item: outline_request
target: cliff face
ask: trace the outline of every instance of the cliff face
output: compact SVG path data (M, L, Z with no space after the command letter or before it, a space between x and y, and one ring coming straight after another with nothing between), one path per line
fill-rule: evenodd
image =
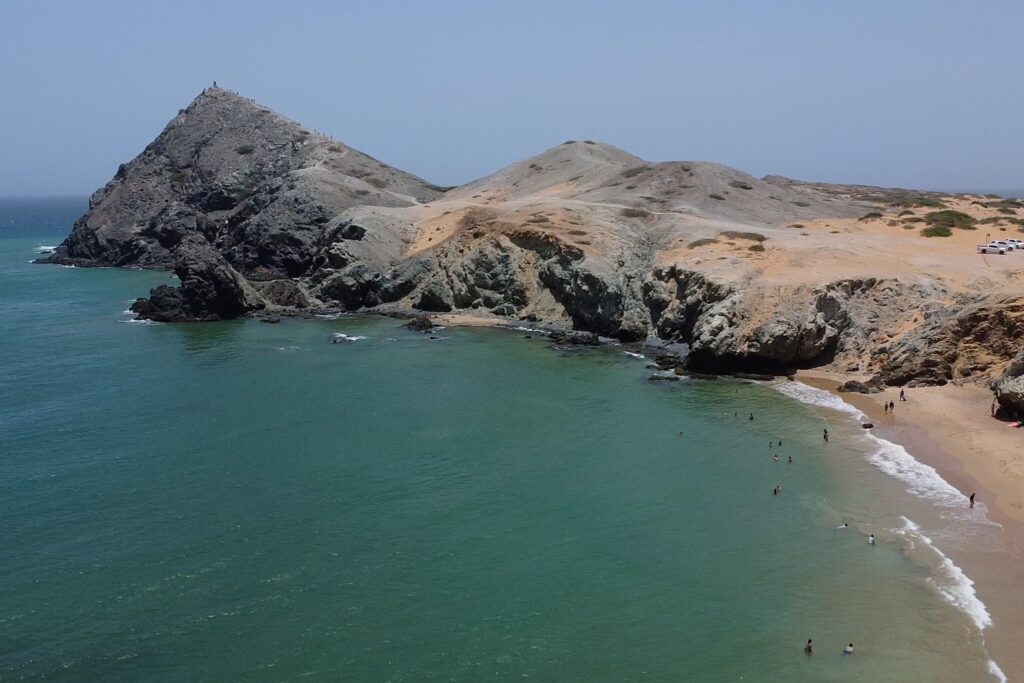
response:
M629 341L658 337L688 351L687 365L695 370L780 373L796 367L828 366L888 383L937 383L995 375L1015 352L1022 328L1021 254L980 267L958 234L944 244L918 234L937 207L968 208L994 229L1012 229L1020 203L1000 200L851 186L816 185L775 177L758 179L725 166L703 162L650 163L609 145L572 140L469 184L444 191L222 89L209 89L175 117L151 144L90 199L90 208L48 262L82 265L174 268L181 287L160 287L134 305L140 316L162 321L217 320L252 314L332 310L466 312L553 324Z

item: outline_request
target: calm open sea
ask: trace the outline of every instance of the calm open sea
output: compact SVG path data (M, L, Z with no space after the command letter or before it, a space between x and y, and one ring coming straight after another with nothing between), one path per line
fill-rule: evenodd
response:
M617 348L565 352L526 332L447 328L430 337L406 331L394 319L360 318L170 325L131 322L128 301L170 278L166 273L30 265L38 250L59 243L84 207L83 200L5 200L0 209L0 681L292 681L969 681L998 680L983 641L988 615L965 576L935 548L963 533L982 538L989 526L981 511L967 512L955 492L898 448L864 435L845 409L810 388L721 381L648 382L645 362ZM807 637L815 639L813 657L801 651ZM839 654L852 640L856 656Z

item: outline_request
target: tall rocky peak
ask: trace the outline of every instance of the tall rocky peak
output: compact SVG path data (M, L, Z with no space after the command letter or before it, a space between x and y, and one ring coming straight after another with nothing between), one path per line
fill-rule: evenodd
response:
M89 209L49 260L66 264L156 267L173 267L172 250L187 232L201 232L239 271L253 277L295 277L308 269L312 246L328 222L354 207L366 205L389 207L407 206L439 196L438 188L277 114L255 102L215 86L203 91L134 159L120 166L113 179L91 197Z

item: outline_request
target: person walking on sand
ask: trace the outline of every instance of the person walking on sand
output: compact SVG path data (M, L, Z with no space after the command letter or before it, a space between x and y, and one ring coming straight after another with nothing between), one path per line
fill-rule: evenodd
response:
M969 506L972 510L975 506L975 494L976 493L972 492L969 497Z
M906 396L904 388L901 387L899 396L899 400L902 401L907 401Z
M894 401L889 401L889 410L890 414L894 413L895 403Z
M828 443L829 439L829 434L827 428L823 430L823 439L825 443Z
M804 647L804 651L806 655L811 655L813 651L812 639L808 639Z

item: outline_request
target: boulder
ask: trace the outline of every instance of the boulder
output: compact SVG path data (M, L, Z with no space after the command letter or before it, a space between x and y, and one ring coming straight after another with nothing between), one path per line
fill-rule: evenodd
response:
M405 327L412 331L426 332L432 329L434 326L430 318L426 316L416 316L405 323Z
M841 393L857 393L866 394L877 393L881 390L876 386L856 380L848 380L838 386L836 390Z

